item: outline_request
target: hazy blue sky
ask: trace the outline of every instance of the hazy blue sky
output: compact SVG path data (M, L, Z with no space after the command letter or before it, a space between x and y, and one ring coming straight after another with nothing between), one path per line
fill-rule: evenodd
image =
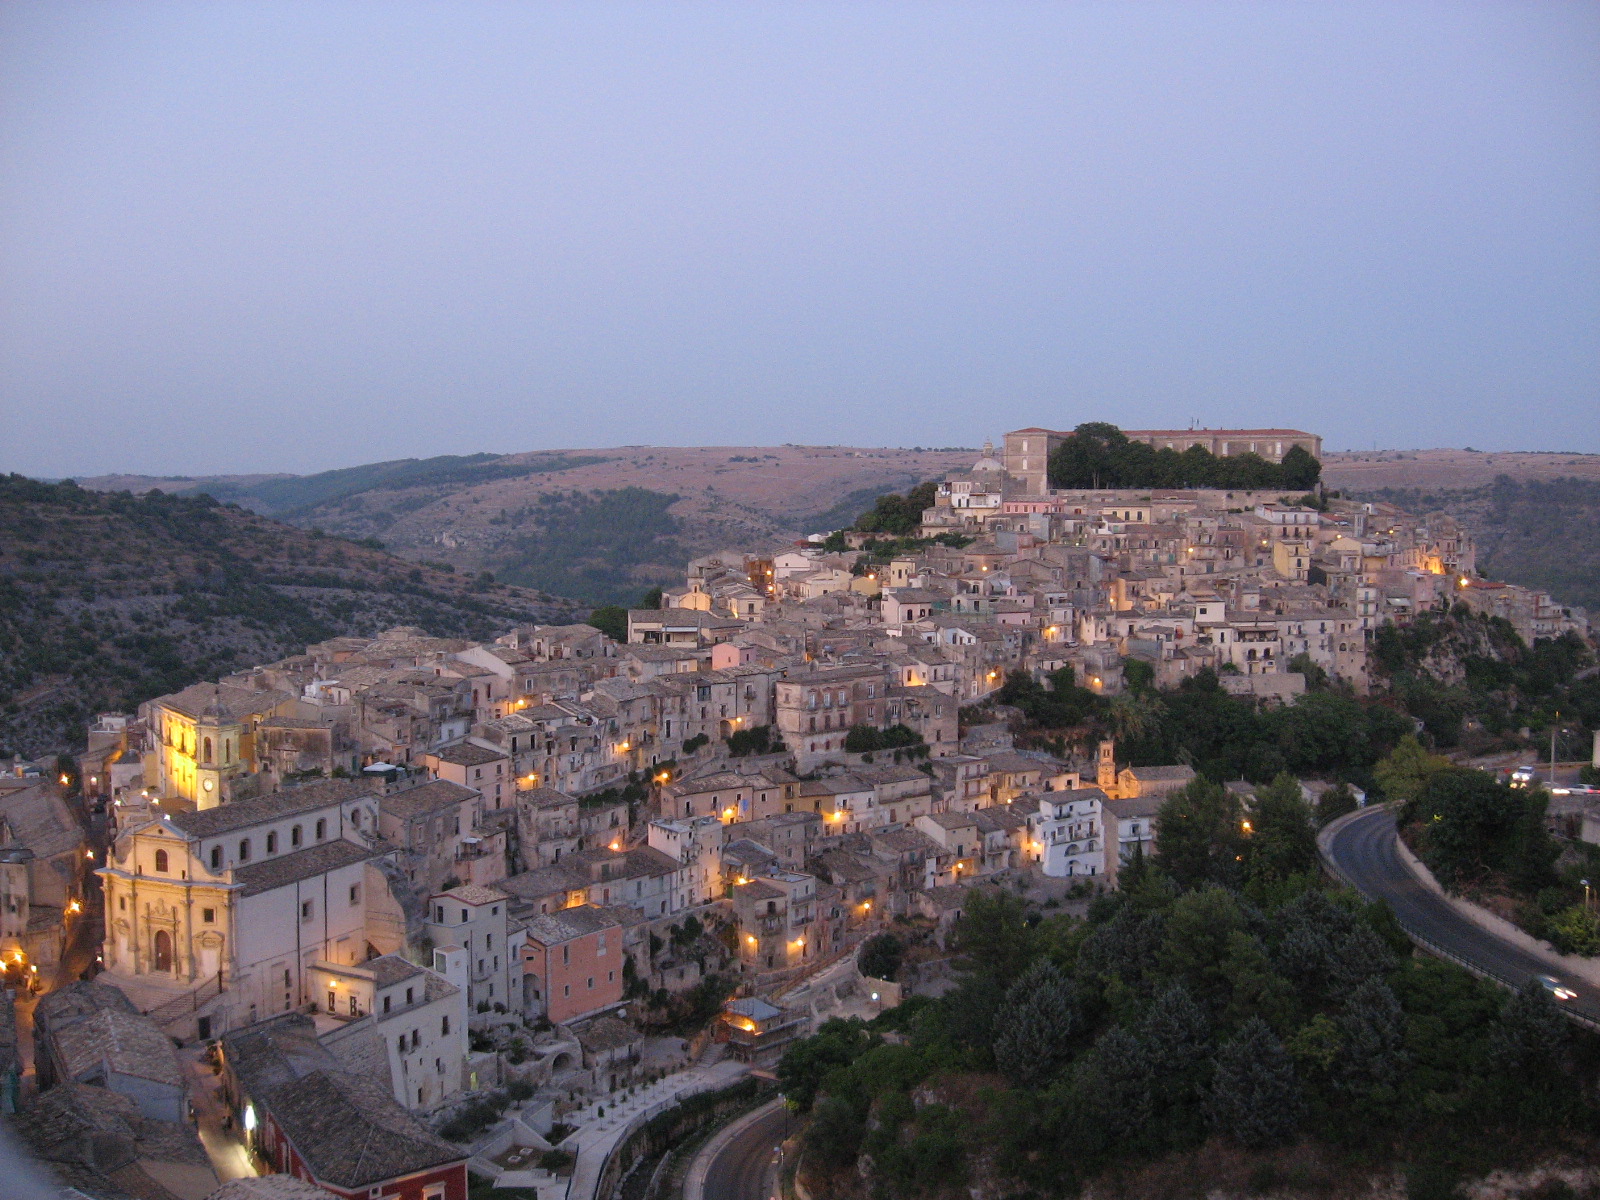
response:
M1338 3L870 4L227 3L9 2L0 8L0 468L37 473L310 470L406 455L638 443L972 444L1023 424L1290 424L1324 432L1330 446L1600 449L1600 7L1592 3Z

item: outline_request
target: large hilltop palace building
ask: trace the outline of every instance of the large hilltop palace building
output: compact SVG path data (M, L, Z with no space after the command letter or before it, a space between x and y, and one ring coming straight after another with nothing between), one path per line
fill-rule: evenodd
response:
M1279 462L1292 446L1298 445L1320 460L1322 453L1322 438L1318 435L1294 429L1201 429L1179 430L1124 430L1128 439L1147 443L1158 449L1185 450L1197 445L1220 457L1252 452L1271 462ZM1047 469L1049 456L1073 432L1031 427L1007 433L1004 438L1004 471L1019 483L1023 495L1045 495L1048 491Z

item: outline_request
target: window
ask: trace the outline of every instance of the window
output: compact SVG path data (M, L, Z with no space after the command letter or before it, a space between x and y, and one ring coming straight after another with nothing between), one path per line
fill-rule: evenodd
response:
M271 854L276 853L277 849L277 836L276 832L269 832L266 836L266 853Z
M211 924L215 922L215 908L202 908L202 921L206 924Z
M336 1012L336 1004L337 998L336 993L332 990L328 990L326 994L326 1010L329 1014Z
M564 966L570 965L570 946L562 945L562 962Z
M320 819L316 822L315 831L315 837L318 842L323 841L326 835L326 819Z
M450 1034L450 1020L448 1015L443 1015L441 1022L441 1036L447 1036Z
M251 844L249 839L244 839L239 843L238 854L238 859L242 862L248 862L251 856Z
M154 858L154 869L159 872L163 873L168 871L169 867L168 851L159 848L155 853Z
M361 888L359 883L350 885L348 894L349 900L349 904L353 907L359 905L361 898Z
M314 900L308 899L301 902L301 918L303 922L308 922L312 920L314 912Z
M392 997L388 995L385 995L382 1000L382 1008L385 1015L391 1011Z
M221 869L223 852L221 845L212 847L210 854L210 866L213 871Z
M445 910L443 905L435 905L435 922L439 924L445 923Z
M302 841L302 829L300 825L296 825L291 828L290 841L291 847L297 847L301 845Z
M206 736L202 743L202 762L207 764L211 763L213 758L212 739Z
M406 992L406 997L405 1001L408 1006L414 1002L414 987L407 987Z
M594 986L594 977L588 977L587 982L587 989L592 990Z

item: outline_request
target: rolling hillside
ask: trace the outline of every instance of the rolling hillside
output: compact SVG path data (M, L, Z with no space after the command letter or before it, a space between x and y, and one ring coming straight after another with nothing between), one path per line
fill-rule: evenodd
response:
M787 446L577 449L524 454L455 456L375 464L307 476L145 481L129 476L83 480L84 487L160 488L207 493L300 526L355 539L375 538L405 558L446 562L466 572L492 571L498 578L591 603L631 602L655 585L680 581L686 559L718 548L755 549L848 523L877 496L970 466L978 451Z
M372 547L280 523L206 497L95 492L69 484L44 484L15 475L0 478L0 750L36 755L81 742L83 721L98 710L131 708L143 699L303 649L306 644L340 634L369 634L394 625L414 625L440 636L491 637L517 621L582 619L568 602L443 567L409 562Z
M373 464L305 476L266 475L175 479L117 476L82 481L89 488L204 492L300 526L358 539L374 538L405 559L438 561L591 603L634 601L653 585L679 581L685 559L717 548L759 549L779 540L846 525L879 495L970 466L974 450L781 446L676 448L622 447L440 457ZM1324 481L1353 495L1393 499L1411 508L1446 510L1466 522L1480 541L1484 570L1511 581L1548 588L1566 602L1600 608L1600 455L1431 449L1329 453L1324 459Z

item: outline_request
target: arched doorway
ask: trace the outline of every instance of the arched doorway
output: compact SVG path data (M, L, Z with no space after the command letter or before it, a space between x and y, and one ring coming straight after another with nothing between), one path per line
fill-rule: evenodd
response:
M154 971L164 973L170 973L173 965L173 947L171 934L164 930L160 930L155 933L153 944Z

